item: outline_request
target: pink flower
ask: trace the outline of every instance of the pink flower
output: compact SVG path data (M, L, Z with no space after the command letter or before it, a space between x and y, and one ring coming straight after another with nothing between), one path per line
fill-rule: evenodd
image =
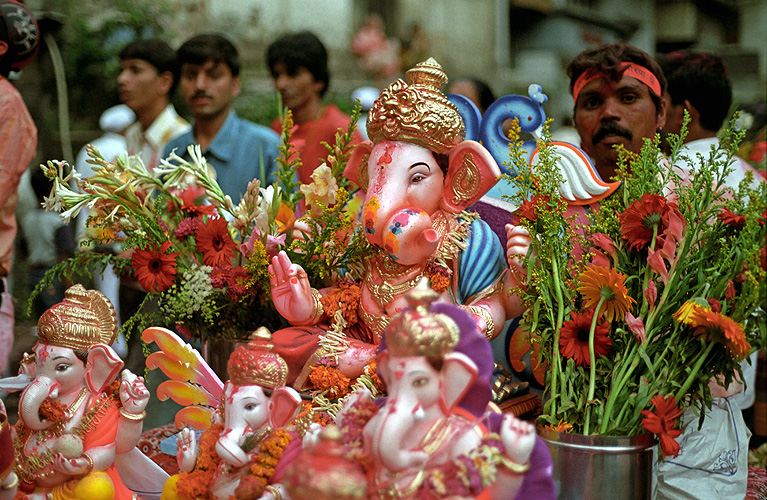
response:
M265 249L270 259L278 254L282 247L284 247L286 238L286 234L282 234L278 236L267 235L267 239Z
M180 240L190 235L194 234L198 227L202 224L202 220L198 217L190 217L182 220L175 231L175 236Z
M592 257L592 263L595 265L604 267L609 268L611 265L609 258L601 251L594 248L591 249Z
M709 304L713 312L717 313L721 312L722 308L721 304L717 299L713 298L708 298L707 301Z
M590 240L595 246L601 249L609 254L612 259L616 257L615 247L610 237L602 233L595 233L590 236Z
M635 334L637 340L641 345L646 341L645 326L641 317L639 318L635 317L629 312L626 316L626 322L628 327L631 332Z
M650 309L653 309L656 301L658 292L657 293L657 288L653 280L649 280L647 288L643 292L645 297L647 301L650 305Z
M735 287L734 289L734 284L731 280L727 280L727 287L725 291L725 298L729 301L730 301L735 298L736 294Z
M648 247L648 253L647 262L651 269L661 275L664 283L668 283L669 278L667 268L660 251L656 251Z

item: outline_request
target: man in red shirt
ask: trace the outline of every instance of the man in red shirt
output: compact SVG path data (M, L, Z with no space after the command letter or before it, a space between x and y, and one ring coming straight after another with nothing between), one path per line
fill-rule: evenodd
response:
M17 225L14 211L17 203L19 180L36 154L37 130L19 93L8 80L10 71L19 71L36 55L39 39L39 32L36 21L27 8L14 0L0 0L0 375L5 370L14 338L13 329L14 319L10 293L6 289L6 278L10 272Z
M297 175L301 183L308 184L312 182L311 175L315 169L323 163L328 155L322 141L333 147L338 129L345 131L349 123L349 117L332 104L323 105L322 98L327 91L330 77L328 67L326 48L314 34L308 31L283 35L269 46L266 53L267 63L273 79L276 90L280 93L283 105L291 110L293 118L292 142L302 162ZM271 128L281 134L282 125L279 119L275 119ZM362 141L355 131L355 143Z

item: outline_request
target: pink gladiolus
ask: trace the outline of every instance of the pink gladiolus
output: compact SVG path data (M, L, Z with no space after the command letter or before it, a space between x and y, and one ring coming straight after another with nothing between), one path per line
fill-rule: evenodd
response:
M666 240L670 237L677 241L681 240L686 223L684 218L677 208L676 204L672 203L669 205L671 209L668 213L668 226L666 232Z
M722 309L721 304L717 299L713 298L708 298L707 301L709 304L713 312L717 313L721 312Z
M608 268L611 266L610 260L604 253L599 250L592 248L591 252L593 255L592 260L592 264L603 267Z
M660 251L656 251L652 249L648 248L648 254L647 261L650 266L652 270L660 274L664 282L664 283L668 283L669 278L667 268Z
M667 237L664 242L664 243L659 252L660 252L661 256L670 262L673 262L676 253L677 245L677 241L673 238Z
M656 301L658 292L657 293L657 288L654 281L650 280L647 287L643 292L645 297L647 301L650 305L650 309L653 309Z
M734 289L734 284L731 280L727 280L727 287L725 291L725 298L729 301L735 298L736 294L735 287Z
M634 317L629 311L626 315L626 322L629 329L635 335L638 342L642 344L646 341L645 326L641 317L640 318Z
M610 238L610 237L602 233L596 233L590 236L591 242L597 247L603 250L613 258L615 258L616 254L614 244Z
M286 238L286 234L282 234L278 236L267 235L267 239L265 249L270 259L277 255L285 243Z

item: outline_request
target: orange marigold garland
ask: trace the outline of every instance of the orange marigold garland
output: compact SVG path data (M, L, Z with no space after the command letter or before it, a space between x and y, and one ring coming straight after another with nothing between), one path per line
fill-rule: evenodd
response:
M209 430L200 435L199 450L194 471L187 473L181 471L177 487L178 498L191 500L200 499L207 499L211 498L209 488L211 482L214 474L220 463L221 459L215 451L215 446L223 429L223 424L213 424Z
M235 493L238 498L258 498L262 495L272 476L278 463L287 447L296 436L284 428L280 428L272 431L260 444L259 450L249 468L250 475L244 477Z
M445 292L448 288L450 284L450 273L447 267L438 264L435 262L431 261L426 265L425 274L428 278L430 282L430 285L434 291L441 293Z
M342 310L342 315L348 327L355 325L359 319L357 314L361 294L361 290L358 284L353 281L345 279L341 279L338 284L340 286L329 289L327 294L320 299L323 306L325 317L333 318L338 310Z
M50 422L55 423L65 420L68 416L67 411L68 410L67 406L57 401L52 400L50 397L47 397L40 406L38 411L41 418Z
M325 365L319 365L311 368L309 376L309 380L314 388L321 391L328 391L327 396L332 399L343 397L349 392L351 380L342 374L337 368Z

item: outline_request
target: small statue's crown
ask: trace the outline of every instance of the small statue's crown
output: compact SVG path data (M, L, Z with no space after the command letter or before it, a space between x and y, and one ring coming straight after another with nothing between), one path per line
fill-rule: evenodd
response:
M459 340L459 328L455 321L446 314L436 312L431 310L431 305L440 295L429 287L427 278L423 278L418 285L405 295L411 309L409 309L394 317L389 324L385 332L387 348L393 356L412 356L441 357L452 351Z
M463 122L455 105L450 102L441 90L449 79L435 59L429 58L406 72L407 83L399 79L384 89L376 100L368 115L367 128L368 134L372 141L376 143L383 140L411 142L439 154L447 154L459 143L463 140L465 134Z
M86 290L82 285L78 284L66 290L64 300L50 308L42 314L38 322L38 336L41 343L68 348L79 351L87 351L95 345L100 344L111 345L116 337L118 328L118 321L114 307L104 294L96 290Z
M250 342L245 346L238 346L229 358L227 368L230 381L237 385L256 385L272 390L285 385L288 374L288 368L284 359L272 351L273 347L271 334L267 328L261 327L252 334Z

